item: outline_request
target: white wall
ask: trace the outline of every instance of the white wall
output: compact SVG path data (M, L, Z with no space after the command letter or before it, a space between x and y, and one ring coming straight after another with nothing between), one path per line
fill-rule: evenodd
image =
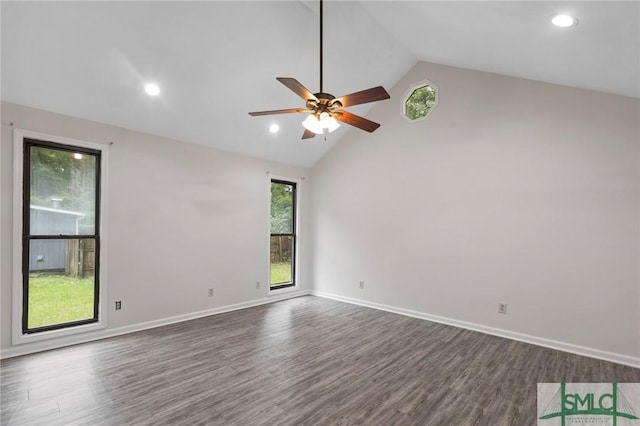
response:
M99 143L114 142L109 151L107 276L108 306L108 328L112 330L166 318L267 298L269 210L268 173L299 179L308 176L308 170L285 166L101 124L2 102L1 181L1 261L0 314L1 350L11 349L12 190L12 136L14 127L59 136ZM300 235L301 255L299 269L301 289L310 290L308 258L304 253L308 238L307 178L301 186ZM115 300L122 300L122 310L114 311ZM215 288L214 298L206 296L209 287ZM256 290L256 281L262 281L261 290Z
M392 99L378 104L367 116L383 124L373 135L354 130L313 168L312 212L314 289L320 292L405 309L621 355L621 359L640 365L640 193L640 101L636 99L420 62L390 92ZM410 122L401 116L402 98L411 85L429 78L439 89L439 105L425 121ZM508 303L508 315L497 314L499 302ZM359 289L359 281L365 281L365 289Z

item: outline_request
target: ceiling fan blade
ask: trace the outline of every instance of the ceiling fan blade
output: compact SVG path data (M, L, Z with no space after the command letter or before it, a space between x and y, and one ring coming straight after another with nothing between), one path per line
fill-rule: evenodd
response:
M378 101L391 98L385 89L381 86L375 87L357 92L340 97L335 100L339 101L343 107L347 107L371 102Z
M372 132L376 130L381 125L377 123L369 120L360 116L342 110L332 115L337 120L355 127L359 128L368 132Z
M318 100L314 94L313 94L304 86L295 79L286 77L277 77L277 80L294 92L299 96L306 101L309 100Z
M306 128L302 136L302 139L306 139L315 137L316 134L315 133L310 131L307 129Z
M306 108L291 108L289 109L273 110L267 111L249 112L249 115L254 116L269 115L280 114L295 113L308 112Z

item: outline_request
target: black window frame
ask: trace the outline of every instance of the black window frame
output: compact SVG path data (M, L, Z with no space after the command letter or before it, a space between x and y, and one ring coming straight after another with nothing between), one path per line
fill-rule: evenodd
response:
M101 184L102 152L96 149L24 137L23 142L23 180L22 255L22 317L21 325L23 334L31 334L74 327L99 322L100 288L100 254ZM91 239L95 240L94 281L94 302L92 318L32 328L28 328L29 276L30 242L34 240L67 240L74 239L82 240ZM31 194L31 147L39 147L96 156L95 181L95 221L93 234L71 235L64 234L54 235L43 235L31 234L30 200Z
M291 282L271 284L271 256L269 256L269 290L272 291L296 286L297 241L297 183L281 179L270 179L270 190L273 183L287 185L292 187L292 233L270 233L270 242L272 237L277 236L291 237L292 244L291 251ZM270 205L270 215L271 213L271 203Z

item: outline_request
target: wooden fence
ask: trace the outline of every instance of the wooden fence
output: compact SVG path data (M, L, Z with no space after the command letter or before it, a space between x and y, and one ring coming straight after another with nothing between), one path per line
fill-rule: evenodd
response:
M291 260L292 237L288 236L271 236L270 255L272 263L285 262L290 262Z
M91 239L71 239L66 241L66 256L65 275L77 278L82 278L93 277L95 270L95 240Z

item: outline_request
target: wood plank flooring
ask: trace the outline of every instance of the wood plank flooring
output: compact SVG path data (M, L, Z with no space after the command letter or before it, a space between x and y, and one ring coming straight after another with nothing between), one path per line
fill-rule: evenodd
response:
M437 425L455 426L464 425L534 425L536 421L536 387L538 382L640 382L640 370L439 324L316 297L308 296L52 351L1 361L1 425Z

